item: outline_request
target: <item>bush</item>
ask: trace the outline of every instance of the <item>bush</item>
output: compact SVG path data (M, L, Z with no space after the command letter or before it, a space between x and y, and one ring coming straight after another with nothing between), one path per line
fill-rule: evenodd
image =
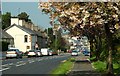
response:
M98 62L94 62L92 63L96 70L96 71L101 72L105 72L106 70L106 63L101 61L96 61Z
M2 51L7 51L8 49L8 47L9 43L7 42L2 41Z

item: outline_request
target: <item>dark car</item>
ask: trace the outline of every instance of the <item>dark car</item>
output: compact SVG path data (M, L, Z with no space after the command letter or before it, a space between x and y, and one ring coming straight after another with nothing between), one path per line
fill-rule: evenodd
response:
M90 56L90 52L88 51L83 51L83 54L86 56Z
M72 53L72 50L68 50L68 53Z
M52 51L52 55L58 55L58 52L53 50Z

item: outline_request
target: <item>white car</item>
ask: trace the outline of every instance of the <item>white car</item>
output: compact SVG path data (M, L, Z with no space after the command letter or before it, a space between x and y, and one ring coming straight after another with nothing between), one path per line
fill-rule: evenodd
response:
M51 57L53 55L53 51L51 50L48 51L48 52Z
M49 55L49 49L47 48L42 48L41 51L42 55Z
M37 56L37 51L33 50L29 50L27 56L29 57L33 56L37 57L38 55Z
M42 56L42 54L40 50L36 50L37 54L37 56Z
M10 48L12 49L8 49L6 52L6 59L11 58L22 58L22 52L18 50L20 49L14 48Z
M71 54L73 56L78 56L78 51L77 50L73 50Z

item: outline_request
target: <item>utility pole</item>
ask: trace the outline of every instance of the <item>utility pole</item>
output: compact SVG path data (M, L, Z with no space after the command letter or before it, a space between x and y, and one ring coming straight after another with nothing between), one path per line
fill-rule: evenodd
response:
M20 8L18 8L18 16L20 13ZM18 17L18 26L19 24L19 15Z

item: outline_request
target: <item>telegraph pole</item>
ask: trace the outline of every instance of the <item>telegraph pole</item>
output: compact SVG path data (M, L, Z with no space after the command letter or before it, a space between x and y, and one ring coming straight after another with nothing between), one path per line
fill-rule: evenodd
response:
M20 13L20 8L18 8L18 16ZM19 15L18 17L18 26L19 24Z

